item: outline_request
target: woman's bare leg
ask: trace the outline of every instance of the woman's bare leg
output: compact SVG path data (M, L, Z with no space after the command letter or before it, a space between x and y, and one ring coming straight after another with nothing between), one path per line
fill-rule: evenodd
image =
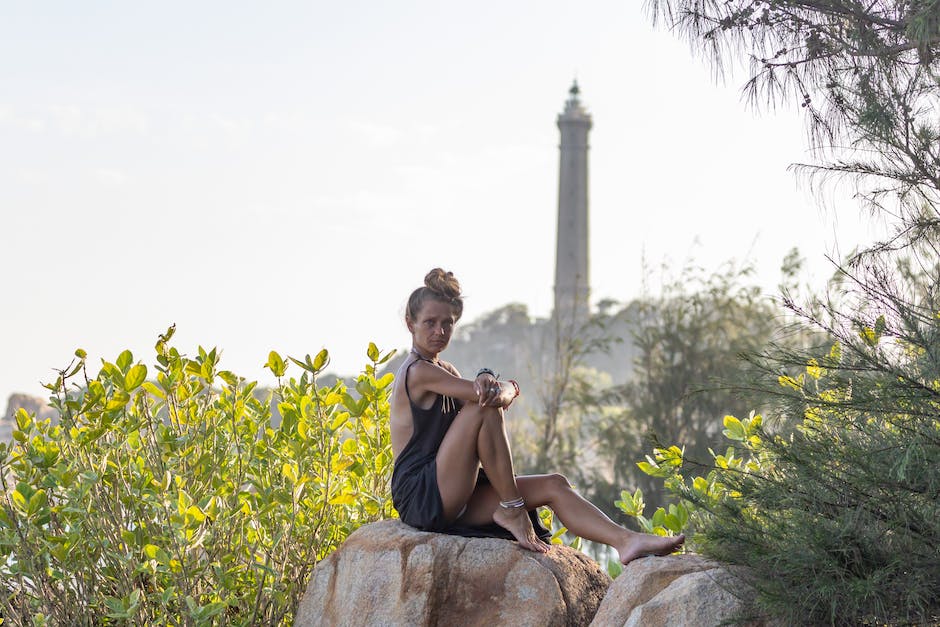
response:
M667 555L678 549L684 543L684 536L666 537L634 532L624 528L611 521L604 513L577 493L563 476L556 474L517 477L517 485L529 508L545 505L550 507L571 532L585 539L606 544L616 549L623 564L646 555ZM486 521L486 512L491 511L499 498L494 491L483 486L472 495L467 511L461 519L471 524L480 524Z
M564 477L558 474L514 477L510 448L504 425L502 411L469 403L464 406L445 436L437 455L437 477L446 517L453 519L467 505L460 519L468 524L485 524L495 522L510 531L523 547L544 552L545 547L535 534L526 511L543 505L551 507L565 526L575 535L616 548L623 564L645 555L666 555L678 549L684 541L684 536L664 537L630 531L616 524L592 504L575 492ZM526 502L526 507L511 511L500 507L499 502L513 499L522 496ZM475 488L478 469L481 462L492 485Z
M473 512L474 518L483 518L485 523L494 522L507 529L523 547L534 551L543 552L548 549L536 536L526 508L510 509L502 508L498 502L518 498L520 494L513 471L511 453L501 410L466 402L445 435L436 457L438 486L444 506L445 516L453 520L466 504L467 510L462 518L466 518L471 506L470 501L475 489L479 466L482 465L491 484L494 498L488 505L489 512Z

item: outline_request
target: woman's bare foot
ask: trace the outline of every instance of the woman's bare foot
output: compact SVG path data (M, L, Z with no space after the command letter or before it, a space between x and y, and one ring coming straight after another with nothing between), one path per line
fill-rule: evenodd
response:
M684 542L684 535L667 537L628 531L628 535L623 542L617 548L620 558L620 562L625 565L637 558L651 555L662 556L671 554L680 548Z
M543 543L535 533L531 521L525 508L504 508L500 506L496 510L493 515L494 522L511 533L522 547L532 551L543 553L548 552L548 546Z

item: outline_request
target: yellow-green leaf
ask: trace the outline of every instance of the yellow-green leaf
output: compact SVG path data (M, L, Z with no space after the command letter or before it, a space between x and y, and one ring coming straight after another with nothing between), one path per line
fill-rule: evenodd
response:
M294 465L286 462L282 466L282 475L286 478L292 483L296 483L297 479L297 471Z
M822 368L820 368L816 359L810 359L807 366L806 371L812 378L817 380L821 377L823 372Z
M745 429L741 422L735 417L730 415L726 415L723 422L725 427L723 434L730 439L740 441L745 439Z
M130 350L125 350L121 352L116 361L117 366L121 372L125 372L130 365L133 361L133 356Z
M147 369L145 365L141 364L137 364L130 368L125 376L125 390L129 392L132 391L138 387L145 381L147 374Z
M181 489L178 492L178 513L183 514L192 503L192 499L185 490Z
M44 489L39 489L30 497L27 510L27 515L32 515L36 513L47 504L48 500L46 493Z
M112 396L107 402L104 410L111 411L119 409L125 406L130 399L129 395L124 390L116 390Z
M353 494L349 493L343 493L329 500L329 504L334 505L350 505L355 504L356 500Z
M27 508L27 501L23 494L18 490L14 490L11 495L14 505L20 510L25 512Z
M277 352L272 350L269 354L268 360L265 365L268 369L269 368L276 377L280 377L284 375L286 371L287 364Z
M148 381L142 383L142 388L152 395L156 397L161 399L165 398L165 394L164 390L153 383Z
M313 364L314 369L318 372L322 370L325 367L329 360L329 354L326 349L322 349L316 356L314 359Z
M18 429L22 431L27 431L32 424L32 418L26 410L22 408L18 408L15 414L15 419Z
M190 518L200 523L206 520L206 516L202 510L196 505L192 505L187 508L185 513L187 518Z
M338 430L344 426L348 422L349 416L349 412L340 412L333 420L330 426L330 430L334 432Z

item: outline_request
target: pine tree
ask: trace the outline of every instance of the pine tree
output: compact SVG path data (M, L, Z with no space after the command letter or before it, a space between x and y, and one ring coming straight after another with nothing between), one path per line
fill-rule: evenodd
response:
M850 177L864 206L893 228L891 237L855 254L837 267L837 279L826 296L806 305L788 297L785 302L811 328L828 336L828 343L811 351L771 347L751 358L759 377L742 387L760 393L773 420L740 445L761 457L761 465L712 469L723 488L719 496L673 482L683 496L702 508L698 540L705 552L729 562L751 566L762 609L792 624L922 624L940 621L940 264L940 81L940 3L936 0L655 0L649 5L655 17L676 29L723 68L749 62L745 93L757 107L798 102L806 113L810 140L818 162L800 167L822 184L832 176Z

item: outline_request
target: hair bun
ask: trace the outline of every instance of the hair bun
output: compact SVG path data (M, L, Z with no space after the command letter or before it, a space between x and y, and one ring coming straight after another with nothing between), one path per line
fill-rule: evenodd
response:
M410 329L410 324L418 320L419 315L425 301L429 299L445 303L451 306L455 322L460 319L463 309L463 302L459 283L452 272L446 272L440 268L433 268L425 277L424 286L414 290L409 297L405 317Z
M460 298L461 294L459 283L452 272L446 272L440 268L433 268L426 276L424 282L426 287L432 291L449 299L455 299Z

